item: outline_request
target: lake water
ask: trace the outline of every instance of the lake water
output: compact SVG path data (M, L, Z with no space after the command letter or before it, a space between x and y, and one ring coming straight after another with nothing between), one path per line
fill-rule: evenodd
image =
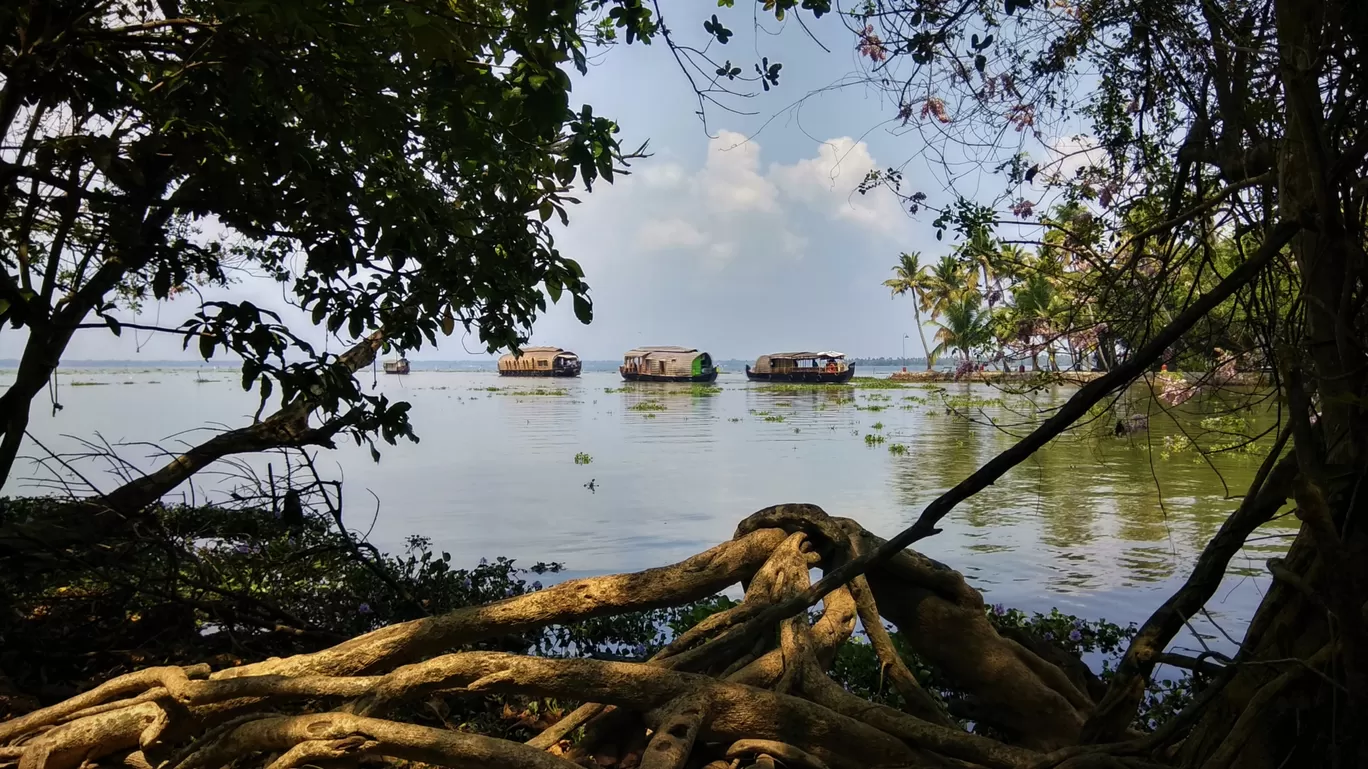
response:
M461 564L495 556L564 562L572 575L634 570L680 560L731 536L737 522L756 509L780 502L810 502L835 515L852 517L886 538L911 523L925 505L1010 444L1048 407L1073 394L1067 386L1028 397L970 383L898 388L772 388L747 382L743 374L723 374L716 389L675 385L624 385L614 373L588 373L576 380L507 379L490 372L417 372L405 377L379 376L374 390L409 402L421 443L383 446L380 463L352 444L321 455L321 470L345 481L348 523L383 548L398 549L408 534L424 534ZM1121 622L1142 621L1186 575L1192 560L1233 508L1244 491L1261 460L1258 454L1222 453L1205 462L1197 453L1180 451L1184 431L1200 442L1219 442L1218 427L1197 420L1219 409L1216 403L1191 404L1179 420L1166 417L1140 389L1128 394L1122 408L1154 412L1149 432L1116 439L1102 422L1056 441L991 488L961 505L943 523L944 532L918 545L923 551L963 572L992 601L1029 610L1060 609ZM62 372L56 394L64 408L53 416L44 397L29 431L57 454L80 450L76 438L107 440L140 468L157 464L153 443L170 448L207 438L209 428L244 425L257 405L231 371L106 369ZM1239 633L1268 582L1263 560L1285 549L1296 521L1285 517L1254 537L1210 606L1221 629ZM99 464L88 461L75 465L98 487L115 485ZM1201 623L1216 648L1229 648L1213 627ZM221 481L208 474L199 481L210 491ZM37 489L31 483L6 489L11 495ZM23 453L39 457L45 451L30 441ZM947 403L973 419L947 413ZM44 475L30 463L23 474Z

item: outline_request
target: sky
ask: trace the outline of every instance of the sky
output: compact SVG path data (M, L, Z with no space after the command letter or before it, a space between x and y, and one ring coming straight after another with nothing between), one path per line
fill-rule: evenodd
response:
M595 189L570 210L570 225L556 230L557 246L584 267L596 313L591 326L578 323L566 297L535 323L531 342L568 348L588 359L616 359L627 349L644 344L697 346L720 359L749 359L768 352L792 349L834 349L861 356L924 355L908 297L894 299L883 285L902 251L921 250L926 263L948 247L936 241L930 213L910 217L886 189L860 196L855 189L870 169L904 165L924 148L917 132L898 131L891 106L863 86L830 89L858 69L853 36L833 18L809 26L829 52L791 24L752 28L749 14L728 20L737 34L723 53L745 67L761 54L784 63L778 89L745 102L751 116L710 108L706 127L697 117L698 101L664 44L616 46L594 60L587 76L576 76L571 105L586 103L619 122L624 149L649 141L650 158L634 161L631 175ZM178 338L126 330L120 339L98 330L81 332L68 348L66 360L193 359ZM296 328L308 327L305 315L287 306L279 286L252 277L206 298L249 299L277 311ZM488 357L476 338L457 334L410 356L415 359L452 360ZM185 298L146 309L139 321L174 326L194 312L196 300ZM703 6L681 1L664 3L667 22L677 29L701 25ZM909 186L939 189L934 165L916 159L904 167ZM0 358L18 358L23 339L0 334ZM305 336L334 351L347 346L318 332Z

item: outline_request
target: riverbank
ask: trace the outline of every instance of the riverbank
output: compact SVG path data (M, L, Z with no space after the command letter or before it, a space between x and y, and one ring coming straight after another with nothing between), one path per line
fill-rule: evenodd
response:
M991 370L974 372L958 376L953 371L931 370L894 372L889 378L894 381L912 383L935 383L972 382L990 384L1066 384L1082 386L1103 376L1106 372L1061 371L1009 371ZM1249 387L1261 387L1269 384L1266 375L1256 372L1239 373L1221 384L1226 386ZM1204 373L1174 373L1187 382L1197 383L1209 375Z

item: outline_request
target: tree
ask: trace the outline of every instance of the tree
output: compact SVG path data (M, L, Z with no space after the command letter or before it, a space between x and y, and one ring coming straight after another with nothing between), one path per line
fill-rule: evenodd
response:
M0 125L5 139L0 171L0 319L27 339L15 381L0 397L0 483L10 476L34 399L45 389L72 336L134 328L181 335L204 356L240 355L244 386L285 405L307 399L306 411L329 425L316 438L348 433L359 442L413 435L404 406L363 392L340 357L317 350L269 309L246 302L207 301L181 325L145 326L128 321L128 313L176 295L226 285L243 272L273 278L326 331L359 340L379 329L382 347L405 352L464 326L491 350L517 345L547 301L568 293L581 320L588 322L592 309L580 267L557 252L546 222L565 217L571 188L611 180L622 158L612 121L570 106L568 63L584 70L585 26L593 21L580 0L558 0L532 8L499 0L455 6L440 1L343 3L317 0L258 3L231 0L55 0L0 8Z
M912 294L914 317L922 346L926 356L926 371L933 370L936 357L931 348L927 343L921 318L921 306L928 281L926 268L919 263L920 252L901 253L899 264L893 268L895 277L885 281L883 285L890 288L894 297Z
M945 322L938 322L938 329L934 337L938 342L936 349L937 354L954 350L959 352L962 361L969 361L977 351L982 350L992 339L988 324L989 313L981 309L979 296L975 293L969 293L952 301L946 305L942 314Z

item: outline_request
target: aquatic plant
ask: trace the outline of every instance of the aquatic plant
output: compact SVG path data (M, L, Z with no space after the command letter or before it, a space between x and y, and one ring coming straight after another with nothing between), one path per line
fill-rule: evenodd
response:
M784 415L776 414L770 414L764 417L764 421L769 422L777 423L785 421Z
M867 446L873 446L881 444L885 442L884 436L876 434L865 434L864 439Z
M888 378L874 377L854 377L851 381L852 385L858 388L865 389L901 389L906 386L902 383Z
M885 427L881 421L875 423L871 425L871 429L876 430L881 430Z
M647 400L629 406L628 410L645 412L652 411L659 411L668 410L664 404L657 401Z
M694 383L687 392L694 397L709 397L717 395L723 391L721 387L704 383Z
M888 449L891 454L898 455L905 455L908 451L908 446L899 443L889 444Z
M580 465L585 465L589 464L593 461L592 456L584 452L578 452L574 457L575 464Z

